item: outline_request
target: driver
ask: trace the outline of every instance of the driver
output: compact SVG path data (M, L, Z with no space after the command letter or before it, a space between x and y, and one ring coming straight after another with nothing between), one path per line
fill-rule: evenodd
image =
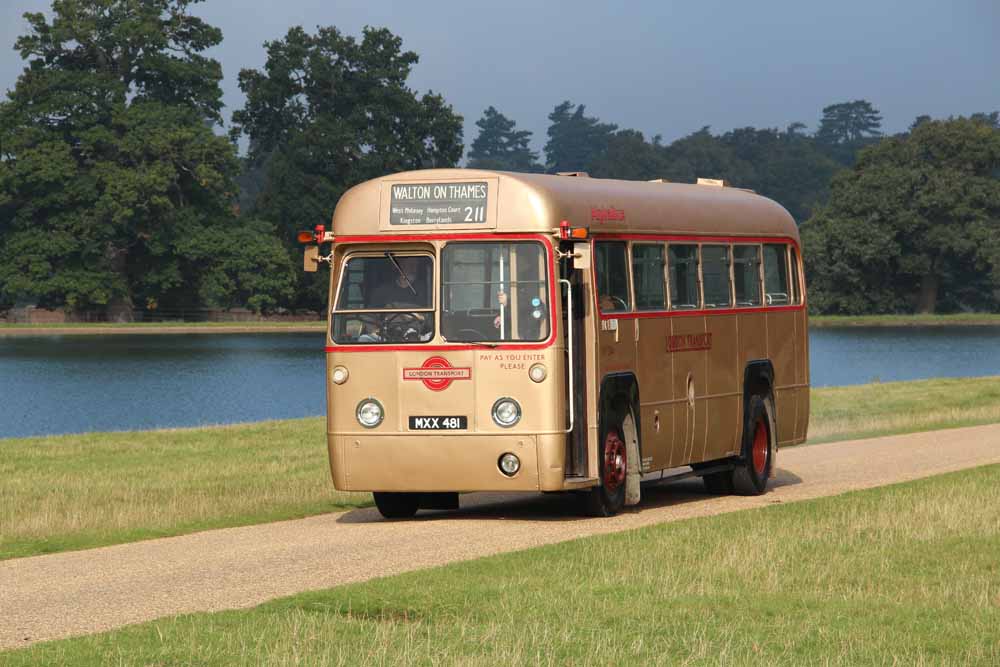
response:
M427 290L427 281L422 278L420 269L421 260L416 257L401 257L395 260L395 266L390 259L386 273L381 276L382 280L373 287L368 305L372 308L427 308L431 304Z
M368 307L375 309L429 308L431 303L426 276L426 262L422 262L419 257L393 257L386 253L389 266L379 275L380 281L373 286L368 301ZM401 340L417 339L424 342L433 337L433 331L427 330L425 313L404 312L384 315L382 327L390 340L397 338L393 334L398 333ZM382 333L371 323L366 327L367 331L359 336L359 342L383 342Z

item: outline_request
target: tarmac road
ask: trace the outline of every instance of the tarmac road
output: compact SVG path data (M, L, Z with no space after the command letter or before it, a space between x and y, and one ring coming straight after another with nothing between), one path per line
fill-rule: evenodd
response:
M785 449L778 453L778 472L768 493L759 497L722 497L706 495L697 479L644 487L642 504L610 519L579 518L573 497L561 495L522 495L474 494L462 497L461 511L424 512L412 521L388 522L369 509L88 550L0 562L0 649L22 647L36 642L102 631L174 614L248 607L280 596L592 535L620 531L647 525L829 495L1000 462L1000 424L994 425Z

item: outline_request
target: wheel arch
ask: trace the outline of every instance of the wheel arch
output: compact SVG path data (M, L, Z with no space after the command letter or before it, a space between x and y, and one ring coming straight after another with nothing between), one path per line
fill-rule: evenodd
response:
M616 421L622 420L628 410L633 414L632 425L634 429L634 452L632 441L624 432L620 434L625 440L628 448L625 499L625 505L637 505L641 499L642 451L642 432L638 380L634 374L630 372L607 374L602 380L600 392L599 409L599 428L603 434L607 414L614 414Z
M768 359L761 359L748 362L744 371L743 394L743 416L747 413L750 397L754 395L761 395L766 399L770 399L772 411L775 407L774 394L774 368L772 362Z
M632 371L606 374L602 379L600 387L598 405L598 422L599 430L603 430L605 415L609 413L623 414L625 408L631 407L635 418L639 450L641 457L642 449L641 416L640 411L638 379Z

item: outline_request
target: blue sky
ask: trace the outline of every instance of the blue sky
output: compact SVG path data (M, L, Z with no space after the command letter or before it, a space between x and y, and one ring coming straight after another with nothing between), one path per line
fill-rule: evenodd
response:
M193 11L224 30L225 42L211 53L224 65L226 116L243 103L235 78L241 67L262 67L264 41L282 36L291 25L333 25L356 36L364 25L387 26L421 57L409 82L417 91L439 91L466 119L466 144L476 136L474 123L489 104L535 134L535 148L543 146L548 114L563 99L586 104L590 116L672 140L710 124L716 132L740 126L783 127L798 120L814 130L824 105L864 97L881 110L887 132L904 130L919 113L939 117L1000 109L1000 3L996 0L957 0L945 3L926 0L842 0L819 3L758 0L754 2L635 0L618 2L555 2L512 0L501 2L386 2L379 0L246 0L242 2L207 0ZM0 41L8 50L25 28L21 13L48 9L46 0L1 0ZM12 49L0 57L0 86L11 88L24 64Z

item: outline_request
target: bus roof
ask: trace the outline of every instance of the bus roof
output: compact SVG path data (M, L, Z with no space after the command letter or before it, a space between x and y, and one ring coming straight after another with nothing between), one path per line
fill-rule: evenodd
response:
M649 182L590 178L586 176L531 174L467 169L434 169L399 173L367 181L348 190L338 202L332 221L332 231L336 237L424 233L483 232L552 233L565 220L573 227L589 227L591 234L609 233L620 234L639 233L669 235L775 236L799 240L798 229L791 215L776 202L746 190L711 184L682 184L659 181Z

